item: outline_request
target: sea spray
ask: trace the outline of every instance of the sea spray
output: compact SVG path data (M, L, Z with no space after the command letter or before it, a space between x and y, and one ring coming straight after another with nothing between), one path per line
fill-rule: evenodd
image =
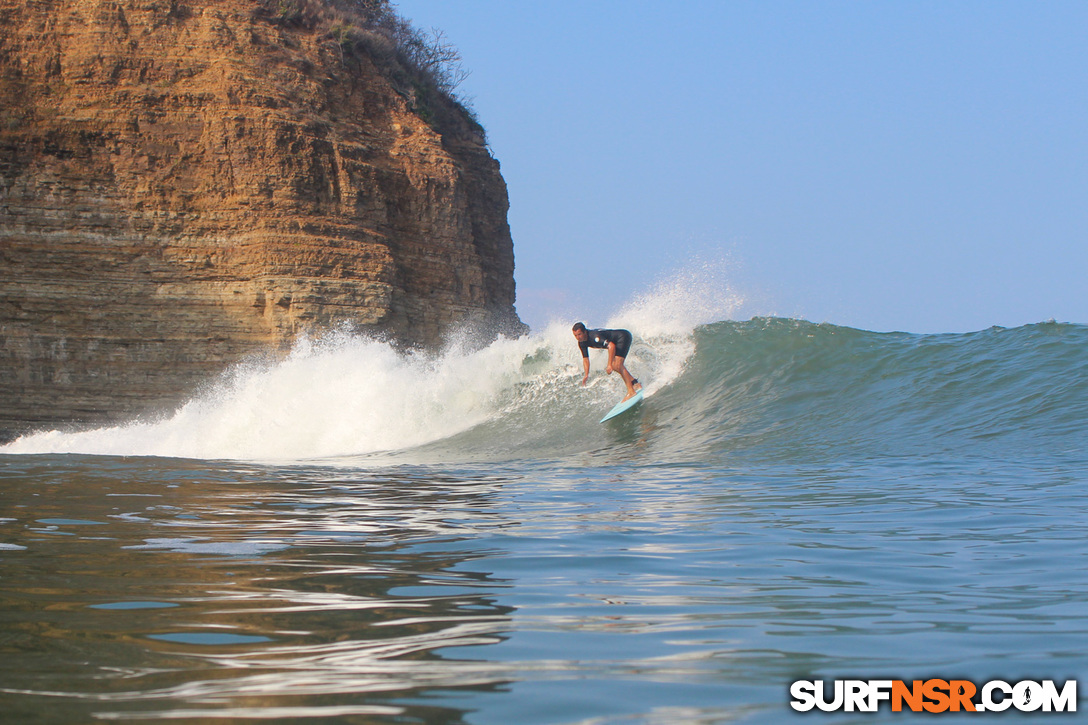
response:
M342 332L300 339L287 357L279 361L251 360L235 366L170 415L157 420L137 420L126 425L81 432L50 431L27 435L0 449L0 453L79 453L109 455L146 455L208 459L301 460L398 452L449 439L458 446L457 436L489 421L501 424L481 431L468 450L447 451L452 456L518 449L542 434L566 450L573 430L584 443L600 432L589 425L622 396L622 380L604 374L606 355L591 354L593 377L589 385L580 389L581 364L568 322L554 322L542 330L516 339L500 338L483 348L457 336L439 353L403 352L384 342ZM677 379L694 350L692 334L696 326L731 311L731 300L709 268L678 273L637 297L614 319L633 331L636 340L627 362L644 384L648 397Z
M170 415L155 421L139 420L125 425L80 432L48 431L25 436L0 449L2 453L78 453L108 455L145 455L207 459L300 460L402 451L449 438L494 419L512 419L538 431L573 415L596 421L598 407L607 407L622 393L620 380L603 375L605 356L593 356L594 381L584 389L579 388L580 366L571 333L558 323L537 334L514 339L501 338L480 349L454 344L439 353L403 352L384 342L341 333L300 341L283 361L256 360L237 365ZM663 367L677 367L664 350L660 355L644 343L631 357L651 387ZM512 441L489 441L501 449Z
M744 301L742 295L734 288L730 278L730 265L727 260L696 259L658 280L646 291L636 294L608 318L607 327L622 327L634 330L647 337L666 337L689 333L699 326L734 318Z
M49 432L23 437L6 448L10 453L65 452L129 455L282 460L358 454L410 447L448 436L479 423L495 412L496 396L518 379L524 344L504 339L473 353L453 348L444 354L400 353L387 343L339 333L316 340L302 339L285 359L274 363L250 361L237 366L166 419L78 433Z
M648 397L678 378L695 351L693 332L700 326L732 319L743 303L742 295L735 290L730 279L731 263L725 259L694 258L681 268L660 279L647 291L635 295L608 319L606 327L630 329L636 337L629 367L643 382Z

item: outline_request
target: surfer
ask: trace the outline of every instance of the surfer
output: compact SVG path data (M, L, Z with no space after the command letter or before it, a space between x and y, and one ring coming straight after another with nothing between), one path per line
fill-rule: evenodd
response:
M627 400L634 396L643 386L637 381L626 368L624 363L632 342L632 334L626 329L587 329L583 322L577 322L572 329L573 334L577 341L583 358L584 376L581 383L584 387L589 379L590 366L588 350L591 347L597 349L607 349L609 355L606 373L618 372L627 387L627 393L623 400Z

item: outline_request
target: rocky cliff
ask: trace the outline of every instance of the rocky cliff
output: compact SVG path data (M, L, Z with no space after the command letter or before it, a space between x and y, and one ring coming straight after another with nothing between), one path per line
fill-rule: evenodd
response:
M478 125L453 101L397 60L395 40L366 29L368 7L386 11L383 0L329 3L258 0L0 0L0 431L78 423L100 424L167 408L236 360L263 351L284 349L299 333L339 326L384 334L404 344L434 345L452 328L465 323L517 330L506 188Z

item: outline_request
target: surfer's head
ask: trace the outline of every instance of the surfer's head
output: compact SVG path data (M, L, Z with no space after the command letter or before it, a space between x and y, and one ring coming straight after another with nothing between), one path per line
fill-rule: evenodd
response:
M588 333L585 324L581 322L578 322L573 325L572 330L574 337L580 342L584 342L588 337Z

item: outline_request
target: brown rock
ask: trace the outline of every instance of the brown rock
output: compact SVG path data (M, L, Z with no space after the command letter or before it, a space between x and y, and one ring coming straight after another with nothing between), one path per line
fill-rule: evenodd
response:
M153 0L0 0L0 430L15 431L73 422L101 424L174 406L200 383L247 355L285 349L298 334L341 325L387 335L405 345L435 345L457 325L472 323L518 331L505 183L477 125L456 103L404 75L404 68L368 49L365 32L331 32L328 19L277 16L274 3L240 0L209 2Z

